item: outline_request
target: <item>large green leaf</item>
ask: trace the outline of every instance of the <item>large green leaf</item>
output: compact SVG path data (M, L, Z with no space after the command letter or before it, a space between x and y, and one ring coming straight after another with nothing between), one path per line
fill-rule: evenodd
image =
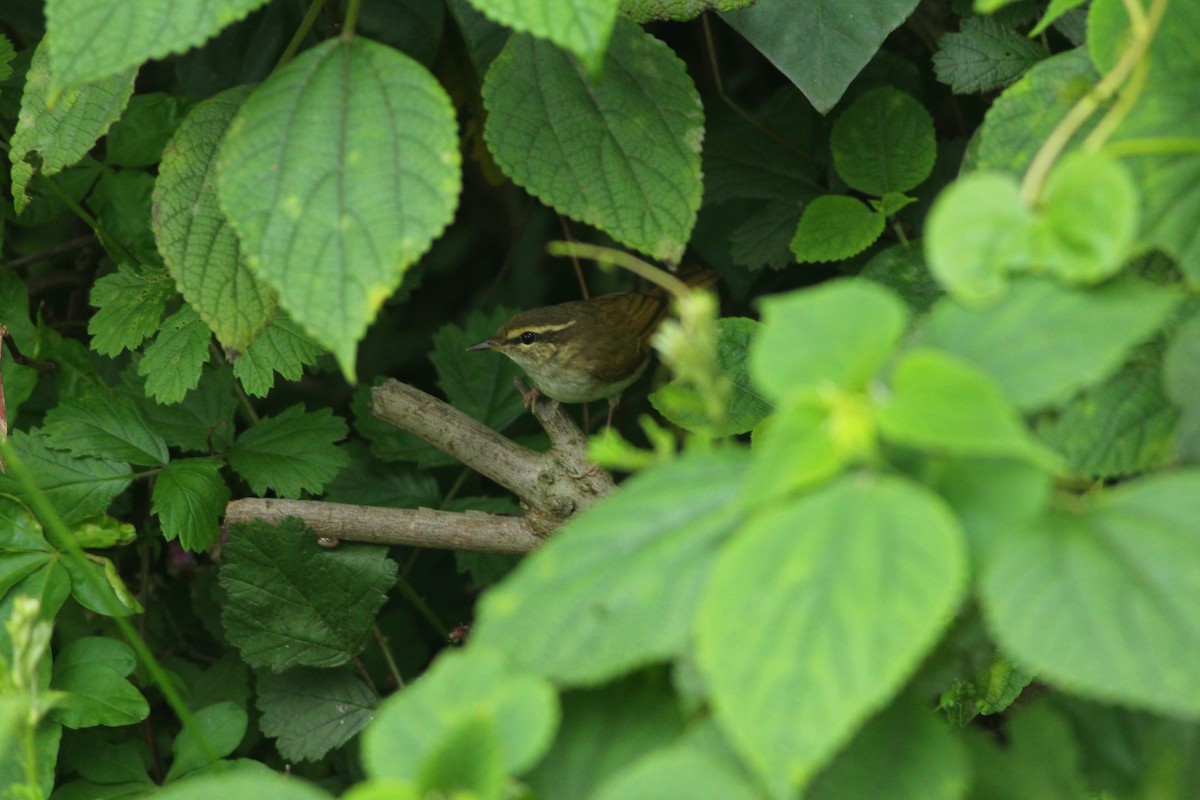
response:
M648 663L677 655L686 643L696 605L716 548L736 523L740 512L736 502L747 460L734 451L687 459L644 473L626 483L619 494L573 521L519 566L511 576L482 599L472 641L500 650L513 662L533 672L573 684L592 684Z
M186 300L226 347L244 351L271 320L277 304L273 293L257 281L245 265L235 234L218 205L213 173L215 153L233 117L253 87L242 85L202 102L190 112L163 153L153 196L154 208L153 227L158 250Z
M29 201L25 189L36 171L48 177L81 160L121 114L132 93L136 70L127 70L52 96L55 77L47 50L54 38L49 36L35 51L22 97L20 115L12 137L9 155L12 162L12 192L15 210L20 213Z
M724 14L723 18L744 36L799 88L819 112L825 113L834 107L852 80L874 55L887 35L904 21L917 5L917 0L847 0L830 4L822 0L759 0L749 8Z
M248 664L277 672L296 666L330 667L346 663L363 649L378 610L395 579L397 564L387 558L386 549L364 545L342 544L332 552L318 546L315 535L294 517L274 527L260 521L233 529L220 572L220 583L229 596L222 609L222 620L229 640L238 646Z
M612 779L605 782L593 796L597 800L659 800L664 797L687 798L691 800L760 800L765 796L733 754L710 721L696 728L679 744L646 755Z
M620 242L660 260L679 261L694 226L702 192L700 148L703 137L703 112L698 94L682 63L666 45L623 19L616 25L601 75L593 81L580 66L553 45L525 36L513 36L489 69L482 89L488 116L484 133L493 156L508 176L557 211L597 227Z
M1040 519L1002 532L991 541L982 573L982 599L990 626L1007 652L1022 665L1035 671L1040 679L1100 700L1138 706L1171 715L1200 716L1200 693L1196 684L1197 654L1200 650L1200 535L1196 498L1200 495L1200 472L1184 471L1147 478L1118 487L1076 510L1051 512Z
M295 405L275 416L262 419L257 425L238 436L229 455L230 466L249 482L255 493L261 496L270 489L284 497L298 497L303 491L318 492L348 463L348 456L334 445L348 434L347 426L341 418L334 416L328 407L310 413L300 405Z
M697 656L717 719L744 760L764 778L776 796L792 796L848 740L868 716L886 704L932 646L963 597L967 574L965 545L956 520L942 501L922 488L897 478L855 475L751 519L720 553L705 591L697 624Z
M1120 366L1132 347L1156 332L1180 298L1176 291L1142 282L1122 281L1086 291L1069 289L1049 280L1030 278L1015 281L1003 302L984 309L968 309L947 299L937 304L922 331L924 343L969 360L999 382L1007 397L1022 410L1032 411L1064 401L1074 393L1105 378Z
M830 143L838 175L852 188L864 193L880 197L892 192L908 192L928 178L936 158L936 143L932 118L924 107L909 95L894 88L885 87L872 90L861 96L838 118L833 127Z
M199 44L264 4L267 0L146 0L133 9L120 0L47 0L45 9L56 87L69 87L104 78L138 65L147 60L181 52Z
M44 429L48 442L56 449L67 450L78 455L95 456L147 466L164 466L168 459L167 445L160 434L152 428L150 423L134 400L127 395L112 392L102 387L85 388L73 398L66 399L47 413Z
M299 668L277 674L265 673L257 676L257 706L263 715L260 723L264 734L277 740L276 745L284 758L295 761L320 759L328 752L344 744L360 732L372 718L378 699L371 686L352 667L333 669Z
M312 48L275 73L248 97L231 123L218 152L216 182L220 204L237 232L247 261L258 277L278 291L280 303L308 334L333 352L346 376L354 377L355 346L384 301L399 284L406 269L426 251L453 216L460 186L460 160L453 110L444 90L427 70L407 56L380 44L357 38L349 42L337 38Z
M71 642L55 658L51 688L69 693L61 706L54 711L54 717L67 727L78 728L102 725L113 727L135 724L149 716L150 706L139 690L126 679L134 670L136 659L131 648L122 641L105 637L85 637Z
M10 445L32 475L39 489L46 495L66 524L72 525L89 517L105 512L112 501L131 484L132 471L127 463L98 458L74 455L50 448L47 436L18 430L10 433ZM10 475L0 474L0 491L25 499L28 493Z
M608 42L616 20L619 0L588 0L584 2L559 2L555 0L470 0L471 4L486 16L517 31L548 40L558 47L573 53L594 73L600 69Z

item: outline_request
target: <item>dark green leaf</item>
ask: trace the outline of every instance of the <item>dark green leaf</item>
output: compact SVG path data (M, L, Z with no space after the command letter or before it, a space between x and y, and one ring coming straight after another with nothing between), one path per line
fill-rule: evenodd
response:
M161 435L155 431L134 400L127 395L112 392L102 387L91 387L73 398L67 399L47 414L44 429L48 442L57 449L67 450L77 455L93 456L145 466L163 466L168 460L167 446Z
M1046 49L1040 44L988 17L969 17L963 20L959 32L945 35L938 42L938 51L932 59L938 80L949 85L956 94L962 94L991 91L1006 86L1016 80L1028 69L1049 55Z
M103 355L116 356L126 349L136 348L147 338L157 332L167 302L174 294L174 286L165 271L155 267L121 265L116 273L100 278L92 288L90 303L98 309L88 322L88 332L92 337L91 348Z
M276 416L263 418L257 425L238 436L229 457L229 463L251 486L257 495L263 496L269 489L284 497L297 497L303 492L319 492L348 462L347 456L334 444L348 435L347 425L327 408L312 412L305 411L302 405L295 405Z
M266 673L259 675L257 682L257 706L262 713L261 726L265 735L275 738L280 754L289 761L317 760L333 749L340 747L360 732L371 719L378 700L373 690L351 667L333 669L299 668L276 674Z
M56 655L51 687L70 694L53 713L55 719L68 727L77 728L105 725L114 727L136 723L146 718L150 709L145 697L126 679L137 663L133 651L121 641L103 637L88 637L75 640Z
M520 393L516 389L512 379L522 372L510 359L494 353L469 353L466 348L491 337L512 314L510 309L498 308L486 315L477 311L471 314L462 328L452 324L441 327L433 337L434 351L428 356L438 371L438 382L450 403L496 431L502 431L521 415L524 409Z
M104 459L78 456L51 449L45 435L13 431L8 442L67 525L72 525L94 515L104 513L115 498L130 485L132 472L128 464ZM11 476L0 474L0 491L25 499L27 493Z
M853 189L878 197L892 193L907 192L919 185L930 175L936 156L936 145L932 118L922 105L904 92L888 87L872 90L860 96L834 123L830 141L835 167L840 177Z
M166 541L178 540L183 548L195 552L205 551L215 544L221 532L220 521L230 497L230 491L220 476L221 461L209 459L184 459L172 461L159 475L154 486L151 511L159 518Z

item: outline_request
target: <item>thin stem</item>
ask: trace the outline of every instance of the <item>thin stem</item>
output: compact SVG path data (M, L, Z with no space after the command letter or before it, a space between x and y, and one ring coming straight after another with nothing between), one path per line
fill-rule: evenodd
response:
M1048 174L1069 142L1087 119L1120 89L1140 62L1148 49L1168 4L1168 0L1154 0L1148 15L1140 26L1134 21L1134 39L1116 64L1093 89L1073 106L1050 134L1035 156L1022 181L1021 195L1026 204L1033 205L1039 197ZM1089 137L1090 147L1094 150L1104 145L1103 140L1093 140Z
M418 593L409 581L405 577L397 580L396 586L404 597L430 625L444 641L449 637L449 630Z
M96 218L70 197L55 183L51 177L43 174L44 181L51 189L54 194L78 217L93 230L97 237L104 241L110 242L129 265L141 263L124 245L105 231Z
M388 639L382 632L377 624L373 624L372 631L374 636L388 667L389 672L399 688L404 688L406 684L397 666L388 646Z
M581 266L576 256L572 255L570 257L572 261L583 299L590 299L589 291L583 273ZM566 221L562 214L556 214L558 219L563 233L564 239L569 242L574 241Z
M80 249L95 241L95 234L86 234L59 243L32 254L13 259L0 263L0 269L11 269L37 262L67 252Z
M553 256L563 256L574 255L582 258L594 260L602 264L610 264L624 268L666 289L677 297L685 297L691 291L685 284L673 275L623 251L585 243L558 241L552 241L547 244L547 252Z
M902 225L898 221L894 221L892 227L893 231L899 241L903 245L907 245L909 242L908 238L904 232Z
M346 42L350 42L353 39L361 7L361 0L348 0L348 6L341 34L341 39Z
M327 0L312 0L298 28L275 67L276 71L289 62L296 54L304 40L312 29Z

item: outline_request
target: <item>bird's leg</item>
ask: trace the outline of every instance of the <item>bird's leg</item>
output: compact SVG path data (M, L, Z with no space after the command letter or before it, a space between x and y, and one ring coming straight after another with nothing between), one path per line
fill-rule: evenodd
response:
M620 394L616 394L608 398L608 412L606 424L606 430L611 428L612 421L615 410L620 399Z

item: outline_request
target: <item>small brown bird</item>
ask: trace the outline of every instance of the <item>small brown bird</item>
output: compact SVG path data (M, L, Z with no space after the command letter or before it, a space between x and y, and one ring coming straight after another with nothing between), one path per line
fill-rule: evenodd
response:
M668 313L670 306L670 294L659 286L648 290L607 295L522 311L506 321L492 337L469 347L470 351L495 350L510 358L524 370L537 392L558 401L572 403L584 403L603 398L609 401L609 425L620 394L644 372L652 354L651 337ZM711 286L719 277L714 271L695 268L676 276L691 288Z

